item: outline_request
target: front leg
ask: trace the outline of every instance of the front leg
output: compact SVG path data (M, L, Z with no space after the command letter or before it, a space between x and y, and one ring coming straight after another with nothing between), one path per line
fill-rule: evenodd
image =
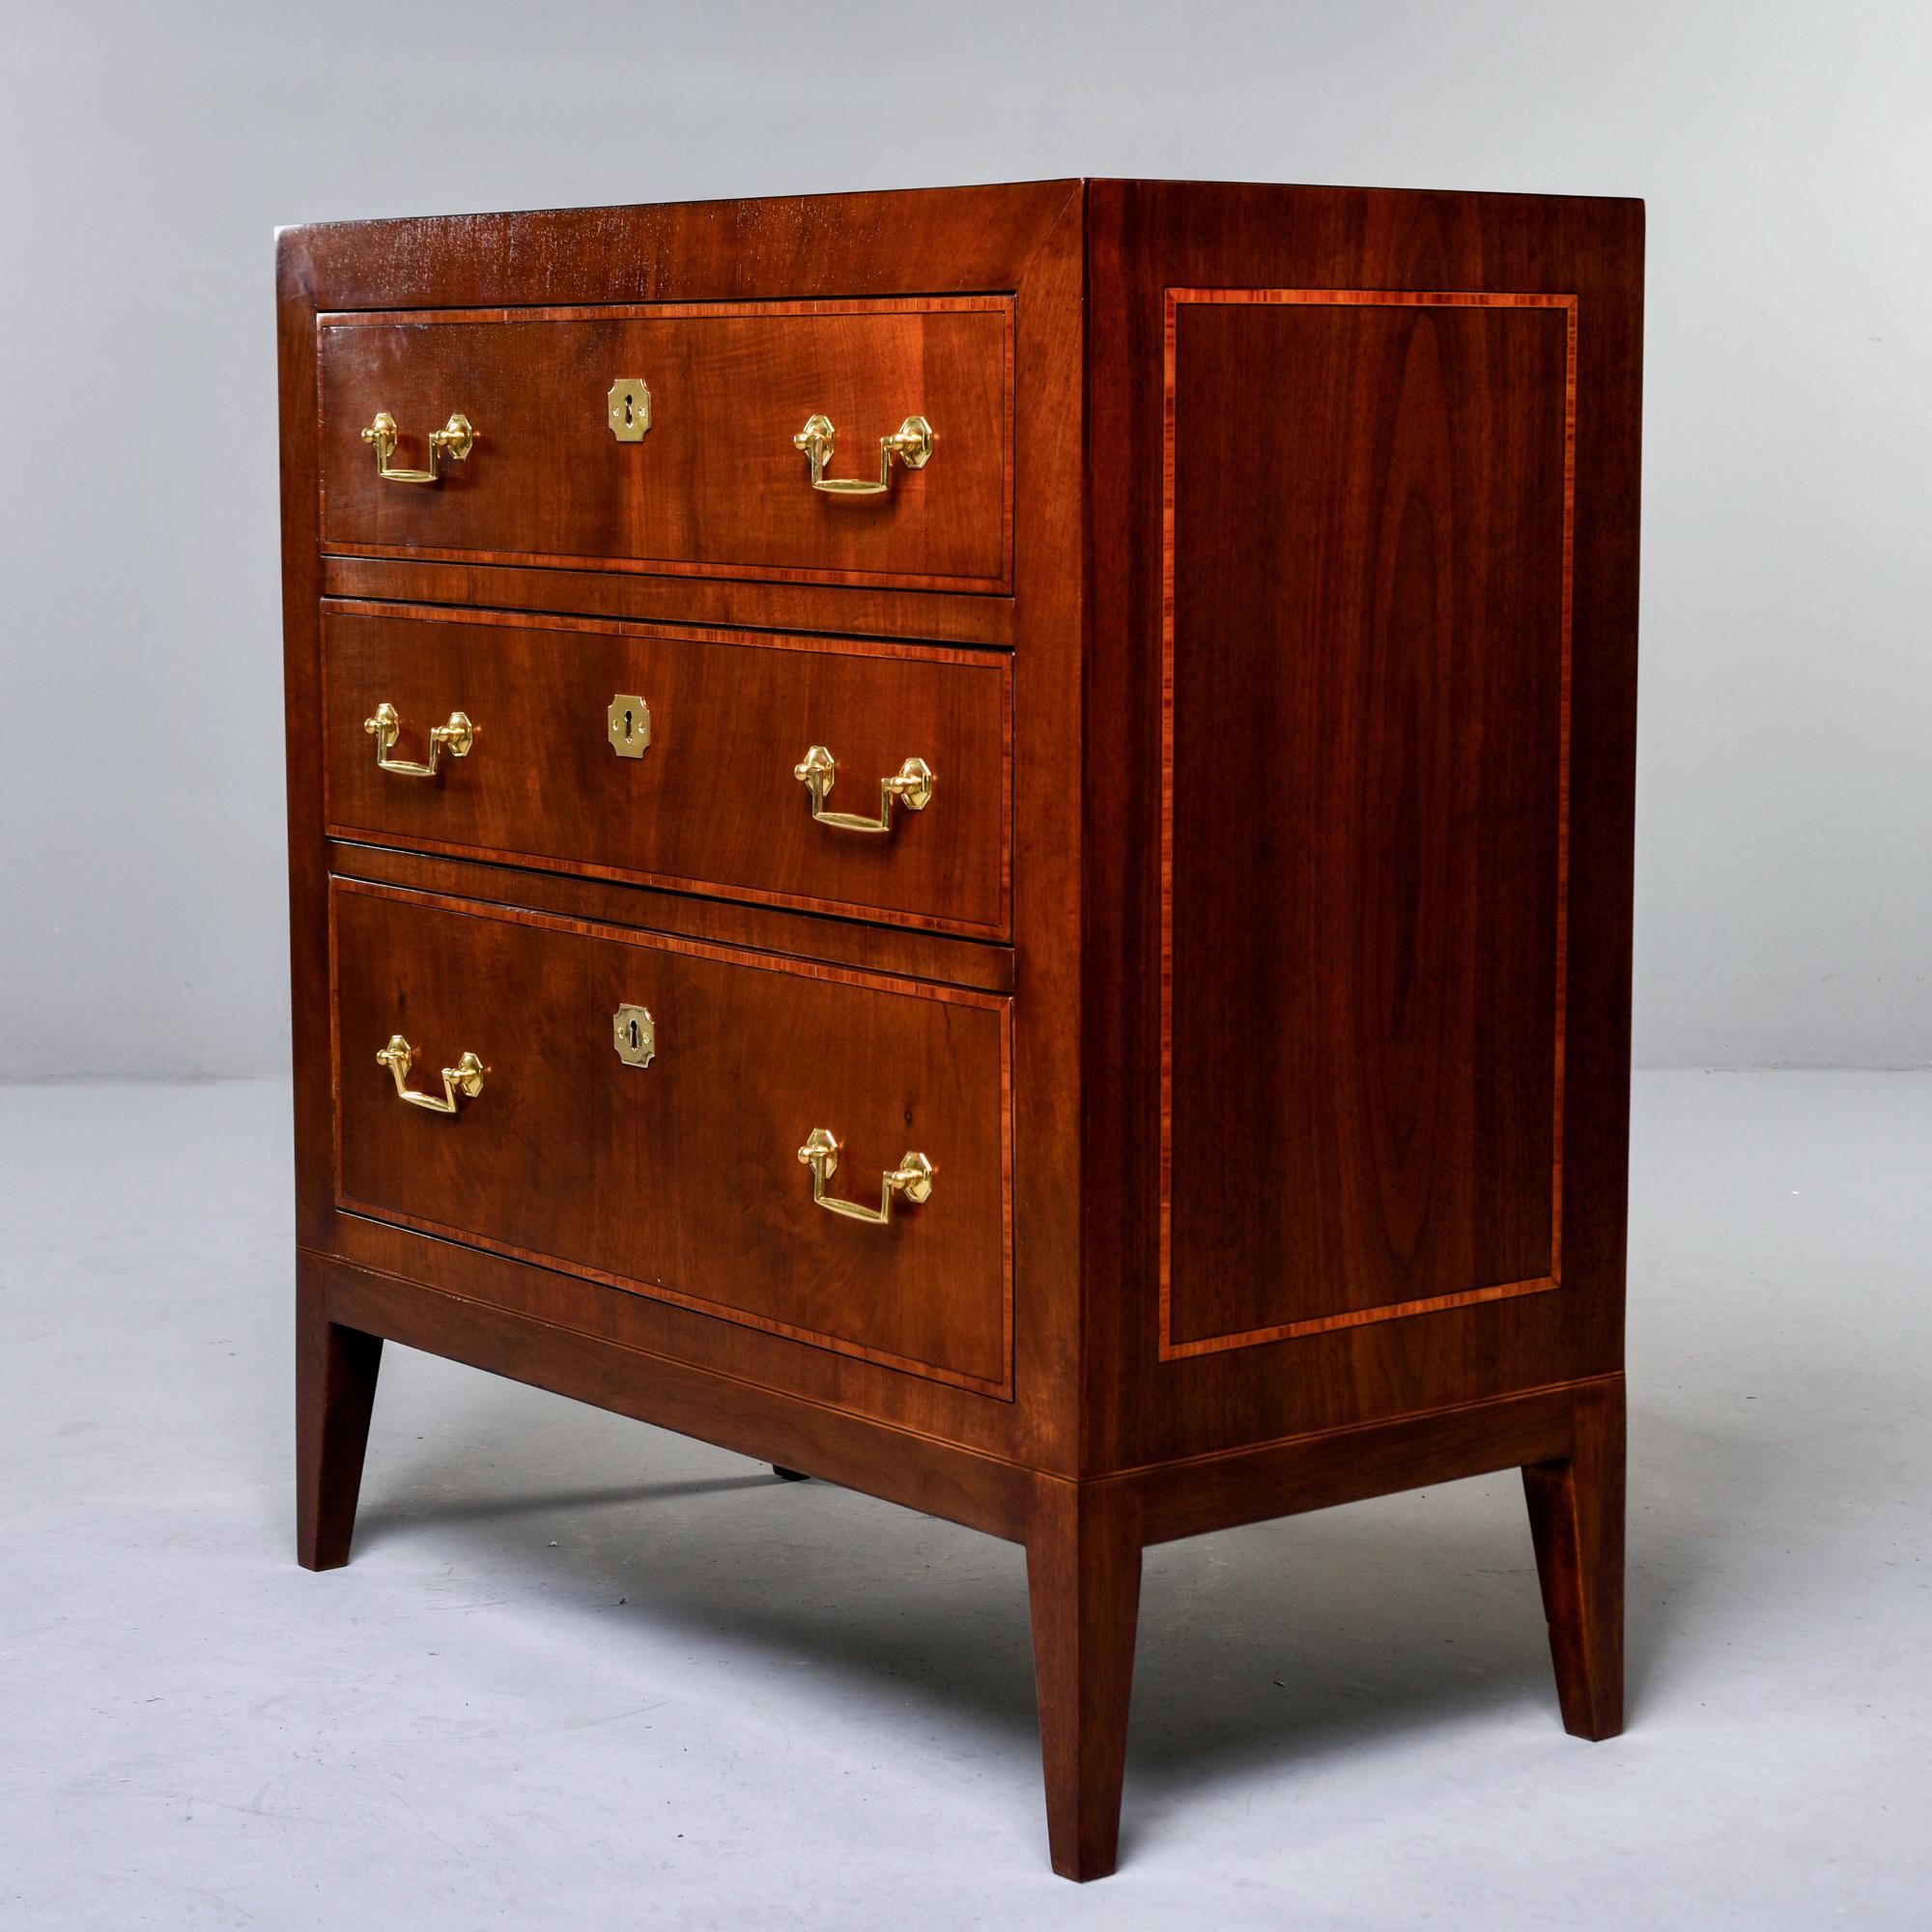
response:
M297 1321L297 1484L298 1562L313 1570L332 1569L348 1563L365 1451L383 1348L381 1337L333 1323L328 1317L327 1292L298 1264Z
M1104 1877L1115 1869L1142 1565L1140 1499L1131 1484L1084 1485L1045 1477L1038 1479L1027 1537L1027 1556L1051 1858L1056 1873L1079 1881Z

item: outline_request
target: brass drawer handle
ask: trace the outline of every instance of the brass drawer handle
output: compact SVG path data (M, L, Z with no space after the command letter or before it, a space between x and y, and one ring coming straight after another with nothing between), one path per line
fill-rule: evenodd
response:
M379 411L371 426L359 432L363 440L374 445L380 479L402 484L430 485L440 483L439 461L444 455L457 462L466 460L478 437L466 416L453 412L442 429L429 434L430 468L420 470L392 468L391 462L400 435L395 419L387 411Z
M399 1033L376 1056L378 1063L389 1067L398 1095L408 1103L438 1114L457 1114L460 1096L475 1097L483 1089L485 1068L473 1052L465 1052L455 1066L440 1069L444 1095L440 1099L432 1094L409 1088L407 1079L415 1052Z
M811 746L803 761L793 768L795 778L807 785L810 795L812 818L834 828L868 834L886 834L892 829L892 809L895 802L911 811L923 811L932 800L937 779L929 766L918 756L905 758L896 776L882 780L880 816L873 820L857 814L825 810L825 801L835 784L836 759L825 746Z
M382 771L412 778L432 779L437 775L439 760L444 749L455 758L466 757L474 745L475 727L465 713L453 710L446 724L430 729L429 760L419 763L388 756L400 734L400 718L394 707L385 701L379 703L375 715L365 720L363 729L377 739L377 764Z
M814 413L792 440L795 446L809 457L811 489L826 494L854 497L883 495L890 489L892 461L895 456L910 469L923 469L931 458L936 434L923 416L908 416L895 434L880 438L879 480L825 477L824 471L834 453L836 432L828 417Z
M814 1127L797 1152L797 1160L812 1169L812 1199L816 1206L842 1216L873 1225L888 1224L895 1197L902 1194L910 1204L923 1204L931 1197L936 1168L922 1152L906 1151L898 1167L882 1174L881 1205L876 1210L825 1193L827 1179L837 1171L840 1144L830 1130Z

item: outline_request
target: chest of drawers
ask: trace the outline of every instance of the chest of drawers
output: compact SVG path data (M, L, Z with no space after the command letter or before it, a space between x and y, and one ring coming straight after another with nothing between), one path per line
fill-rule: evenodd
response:
M1053 1866L1078 1879L1113 1868L1143 1547L1234 1524L1507 1467L1522 1468L1565 1726L1600 1738L1621 1723L1622 1362L1642 210L1629 201L1065 181L1021 186L312 226L283 232L278 259L298 1207L299 1556L316 1569L346 1562L383 1339L431 1350L1025 1544Z

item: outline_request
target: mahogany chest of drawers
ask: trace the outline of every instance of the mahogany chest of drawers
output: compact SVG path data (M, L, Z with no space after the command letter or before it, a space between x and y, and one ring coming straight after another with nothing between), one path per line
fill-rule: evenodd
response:
M1565 1725L1599 1738L1620 1726L1624 1249L1640 348L1641 205L1605 199L1099 182L300 227L278 255L298 1196L299 1556L317 1569L346 1562L382 1339L392 1338L1025 1544L1053 1865L1078 1879L1113 1868L1143 1546L1481 1471L1522 1467Z

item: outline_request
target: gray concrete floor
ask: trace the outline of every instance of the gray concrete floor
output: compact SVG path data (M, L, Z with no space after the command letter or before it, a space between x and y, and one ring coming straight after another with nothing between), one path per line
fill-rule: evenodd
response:
M1927 1495L1932 1492L1932 1075L1683 1075L1638 1079L1632 1271L1631 1730L1598 1747L1559 1731L1518 1485L1501 1477L1157 1548L1148 1561L1120 1875L1079 1889L1047 1874L1019 1550L823 1485L784 1486L744 1460L399 1350L385 1363L354 1566L316 1577L292 1560L287 1094L280 1086L0 1088L0 1922L34 1927L312 1926L1030 1927L1922 1927L1931 1922L1932 1605Z

